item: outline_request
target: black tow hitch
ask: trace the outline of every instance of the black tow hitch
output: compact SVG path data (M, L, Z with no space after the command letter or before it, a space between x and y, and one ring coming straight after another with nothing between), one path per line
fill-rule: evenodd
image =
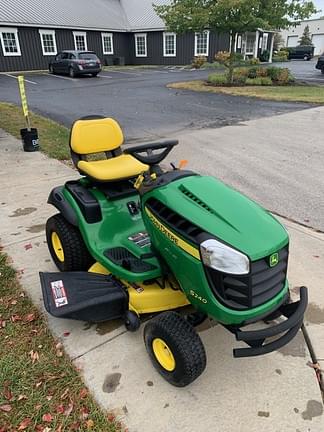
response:
M300 289L300 300L292 303L282 305L278 310L280 311L282 316L286 317L287 319L273 326L259 330L251 331L242 331L241 328L232 326L224 326L235 335L237 341L243 341L250 346L247 348L241 348L233 349L233 354L235 358L256 356L266 354L281 348L293 339L302 325L305 311L307 307L308 297L307 288L303 286ZM274 337L283 333L285 333L282 336L271 342L264 344L265 340L270 337Z

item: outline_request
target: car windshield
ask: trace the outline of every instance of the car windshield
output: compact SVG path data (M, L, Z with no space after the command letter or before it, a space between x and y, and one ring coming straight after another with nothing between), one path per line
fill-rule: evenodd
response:
M80 53L79 56L80 59L89 60L96 60L98 59L96 55L94 53L90 53L84 52L86 53Z

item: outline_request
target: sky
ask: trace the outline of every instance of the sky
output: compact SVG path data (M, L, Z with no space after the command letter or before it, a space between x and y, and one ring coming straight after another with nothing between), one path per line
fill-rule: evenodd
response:
M312 18L317 18L321 16L324 16L324 0L313 0L313 2L315 5L317 9L321 9L323 11L311 17Z

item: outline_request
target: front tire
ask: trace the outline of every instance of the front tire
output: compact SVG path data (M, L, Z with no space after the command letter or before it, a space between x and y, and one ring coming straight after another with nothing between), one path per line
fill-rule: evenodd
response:
M70 78L75 78L76 76L76 74L73 68L71 67L70 66L69 73Z
M60 271L87 271L94 262L94 260L89 253L78 229L67 221L61 214L57 214L48 219L46 226L46 236L49 250L53 260Z
M92 77L97 77L98 73L92 73L92 75L91 73Z
M321 72L324 76L324 67L322 67Z
M49 68L49 72L50 74L54 74L55 73L54 70L53 65L50 65Z
M163 378L171 384L178 387L185 387L199 377L206 367L206 355L204 347L199 336L188 322L176 312L164 312L147 323L144 330L144 339L146 348L149 355L154 366Z

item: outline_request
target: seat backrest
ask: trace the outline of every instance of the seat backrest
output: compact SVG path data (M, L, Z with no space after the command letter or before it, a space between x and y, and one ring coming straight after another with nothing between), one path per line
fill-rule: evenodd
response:
M107 152L112 151L120 147L124 140L122 131L118 123L113 118L90 118L88 119L80 119L75 122L72 127L70 139L70 146L73 153L80 155L85 155L95 153Z

